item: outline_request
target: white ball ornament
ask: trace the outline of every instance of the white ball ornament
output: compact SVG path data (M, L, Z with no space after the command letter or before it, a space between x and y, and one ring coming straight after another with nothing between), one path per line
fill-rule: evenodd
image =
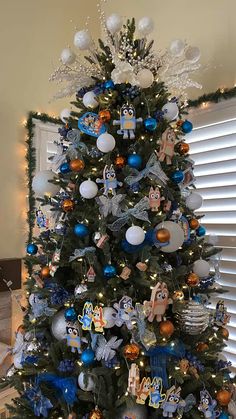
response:
M126 232L126 240L132 245L139 245L144 241L145 237L145 233L143 229L141 227L137 226L133 226L129 228L128 228Z
M115 148L116 143L114 138L111 134L107 133L102 133L97 139L96 145L99 150L104 153L107 153L111 151Z
M84 106L88 108L95 109L99 104L96 96L94 92L92 91L88 91L90 92L85 93L83 97L83 102Z
M63 309L55 314L53 317L51 327L51 331L53 336L59 341L61 341L66 338L66 334L67 334L66 328L68 325L65 319L65 310Z
M144 17L140 19L138 23L138 31L144 36L148 35L152 32L154 28L154 24L153 20L149 17Z
M93 391L94 389L94 381L92 375L92 374L87 373L85 378L85 373L83 372L81 372L78 377L78 383L79 387L84 391L88 391L86 392Z
M202 206L203 200L202 196L198 193L196 192L192 192L186 199L186 205L190 210L194 210L198 209Z
M70 109L66 108L65 108L61 111L60 115L60 119L65 123L68 121L66 121L70 116L71 112Z
M177 104L174 102L167 102L162 108L163 114L164 112L164 117L167 121L171 121L177 118L179 113L179 110Z
M185 45L185 44L182 40L178 39L172 41L169 48L170 52L174 57L178 57L182 55L184 51Z
M208 276L210 271L210 266L208 262L204 260L200 259L196 261L195 261L193 265L193 271L197 276L198 274L199 278L203 278Z
M201 55L200 50L198 47L194 47L190 46L186 49L185 54L185 56L186 60L192 63L197 63L195 62L199 61Z
M180 226L180 225L174 222L170 221L166 221L159 224L156 228L157 230L161 228L164 228L168 230L170 234L169 244L165 246L161 247L161 251L165 253L169 253L177 251L182 245L184 241L184 232Z
M49 197L55 196L60 190L60 186L61 185L48 182L52 180L57 176L52 171L48 170L44 170L39 172L34 176L32 183L32 187L34 192L37 197L39 197L43 198L45 195Z
M103 318L106 322L106 325L103 327L107 329L110 328L111 328L115 325L117 312L116 311L116 310L111 307L104 307L103 310Z
M106 23L107 29L114 35L116 33L122 28L122 23L123 25L122 19L120 15L114 13L107 18Z
M79 191L82 197L86 199L90 199L94 198L97 194L98 190L97 184L89 179L85 181L80 184Z
M152 72L148 69L141 69L137 74L137 80L141 88L149 88L152 84L154 81L154 77Z
M90 48L92 40L90 35L88 31L86 30L82 30L77 32L76 33L74 36L74 45L81 50L86 50Z
M76 58L76 56L73 51L69 48L66 48L62 50L61 55L61 60L64 65L69 65L73 64Z

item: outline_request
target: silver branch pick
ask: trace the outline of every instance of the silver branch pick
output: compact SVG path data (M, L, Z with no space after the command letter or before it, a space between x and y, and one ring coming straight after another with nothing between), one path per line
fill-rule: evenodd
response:
M160 163L157 159L157 157L155 153L153 153L150 157L147 163L145 168L143 170L139 171L137 169L133 169L133 174L125 178L125 182L129 185L133 185L133 184L138 182L142 179L146 177L150 178L151 179L158 179L160 183L164 184L165 185L168 180L168 178L162 169Z
M71 262L75 260L80 257L84 257L85 255L89 253L93 253L96 252L96 248L94 247L86 247L82 249L75 249L74 254L69 258L69 262Z
M112 213L113 216L116 216L118 212L120 203L125 197L125 195L123 194L119 194L115 195L111 198L109 198L103 195L96 198L96 201L99 206L99 210L101 215L105 217L110 213Z
M72 158L75 153L78 148L80 150L82 154L88 154L88 148L85 143L82 142L81 139L80 131L77 129L72 130L68 131L67 135L67 139L72 143L69 147L67 151L67 155L72 156Z
M107 341L105 337L103 335L99 335L97 339L97 344L95 352L96 354L96 358L98 361L102 360L109 361L114 358L115 354L116 356L116 351L115 351L121 344L123 340L124 339L117 339L117 336L113 336Z
M144 197L132 208L131 208L124 212L120 212L120 213L116 215L120 218L112 223L112 224L108 225L109 229L112 231L119 231L129 220L132 216L140 220L150 222L146 210L150 208L149 201L148 197Z

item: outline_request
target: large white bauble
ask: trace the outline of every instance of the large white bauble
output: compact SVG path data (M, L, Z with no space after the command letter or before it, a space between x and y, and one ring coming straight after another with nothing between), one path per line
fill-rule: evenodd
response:
M178 57L182 55L184 51L185 45L185 44L182 40L178 39L172 41L169 48L170 52L173 56Z
M51 327L51 331L53 336L59 341L61 341L66 338L66 333L67 335L66 329L67 325L68 325L65 319L65 314L64 316L65 310L63 309L55 314L53 317Z
M144 36L148 35L149 34L153 31L154 27L154 23L152 19L149 17L142 17L138 22L138 29L140 33Z
M85 107L93 109L97 107L99 104L96 98L96 96L94 92L92 91L88 91L90 92L85 93L83 97L83 103Z
M114 34L119 31L122 27L123 21L122 23L122 19L120 15L114 13L107 18L106 23L107 29L113 34Z
M32 183L32 187L34 192L37 197L39 197L43 198L45 195L51 197L56 195L60 190L60 185L49 182L49 180L53 180L56 176L52 171L48 170L44 170L39 172L34 176Z
M199 48L197 47L188 46L185 52L185 56L186 60L192 62L190 63L195 63L200 59L201 53Z
M111 151L115 148L116 143L114 137L110 134L106 133L102 133L97 139L97 140L96 144L98 149L104 153L107 153Z
M77 32L76 32L74 36L74 45L81 50L88 50L91 45L92 40L90 35L88 31L86 30L82 30Z
M193 271L197 276L198 274L199 278L203 278L208 276L210 271L210 266L208 262L204 260L200 259L196 261L195 261L193 265Z
M179 110L177 104L174 102L168 102L162 107L162 111L164 112L164 118L169 121L171 121L177 118L179 113Z
M86 377L84 372L81 372L78 377L78 384L80 388L84 391L92 391L94 388L94 381L92 375L88 373L86 373ZM84 383L87 382L87 384ZM84 379L86 378L86 380Z
M106 326L105 324L104 328L111 328L115 325L116 319L116 315L117 313L115 309L111 307L104 307L103 310L103 318L106 322Z
M98 187L97 184L89 179L89 180L84 181L80 184L79 191L82 197L87 199L91 199L95 197L96 196L98 191Z
M133 226L129 228L128 228L126 232L126 240L132 245L138 245L142 243L144 241L145 237L145 233L143 229L141 227L137 226Z
M192 192L186 199L186 206L191 210L195 210L201 207L203 202L203 198L202 197L199 193L195 192Z
M175 252L177 250L181 247L184 241L184 232L180 226L180 225L174 222L170 221L166 221L157 225L156 229L164 228L168 230L170 234L169 244L166 246L161 247L161 251L167 253Z
M63 64L68 65L73 64L75 60L76 56L73 51L69 48L66 48L62 50L61 55L61 60Z
M60 114L60 118L64 123L68 122L66 120L70 117L71 111L67 108L66 108L62 110Z
M154 77L152 72L148 69L141 69L137 74L137 80L141 88L147 88L151 86L154 80Z

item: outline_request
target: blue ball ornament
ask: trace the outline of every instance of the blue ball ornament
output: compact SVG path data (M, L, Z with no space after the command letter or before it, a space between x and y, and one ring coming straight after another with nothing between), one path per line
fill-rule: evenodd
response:
M103 86L105 90L109 90L110 88L110 90L114 89L115 85L113 81L111 79L106 81L105 81L103 85Z
M34 243L30 243L28 244L26 249L28 254L33 255L37 254L38 250L37 244L36 246Z
M155 118L149 117L144 120L144 126L147 131L151 132L155 131L155 130L157 127L157 120Z
M227 412L221 412L220 416L217 418L222 419L229 419L229 416Z
M71 171L70 166L68 162L65 162L60 165L60 169L59 169L62 174L66 174L70 172Z
M138 154L134 153L134 154L129 155L127 159L127 161L128 165L132 168L140 169L142 165L142 157Z
M95 359L95 355L94 351L90 348L89 348L85 350L84 350L81 355L81 361L82 361L84 365L88 366L92 364L93 363Z
M179 170L176 170L176 171L172 173L171 177L172 181L178 184L178 183L182 182L184 178L184 174L183 171Z
M89 234L89 230L87 226L81 223L79 223L74 226L74 231L75 235L82 238L87 236Z
M182 129L183 133L187 134L191 132L193 128L193 124L190 121L186 120L185 120L181 126L181 131Z
M103 273L104 277L109 278L110 278L114 277L117 273L116 267L110 264L103 266Z
M65 320L69 322L73 322L77 320L77 314L74 308L75 307L70 307L66 309L64 314L65 318Z
M205 235L206 234L206 230L205 227L201 226L200 225L196 231L197 236L201 237Z

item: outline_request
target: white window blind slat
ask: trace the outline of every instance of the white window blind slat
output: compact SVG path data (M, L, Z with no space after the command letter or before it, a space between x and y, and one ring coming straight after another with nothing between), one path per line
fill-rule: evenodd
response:
M227 161L236 158L236 147L229 147L224 148L222 144L222 148L218 150L205 151L196 153L191 153L197 165L198 164L203 164L221 161Z
M230 185L229 186L219 187L205 188L198 188L198 192L201 194L204 199L205 200L217 198L221 198L236 197L236 186Z

